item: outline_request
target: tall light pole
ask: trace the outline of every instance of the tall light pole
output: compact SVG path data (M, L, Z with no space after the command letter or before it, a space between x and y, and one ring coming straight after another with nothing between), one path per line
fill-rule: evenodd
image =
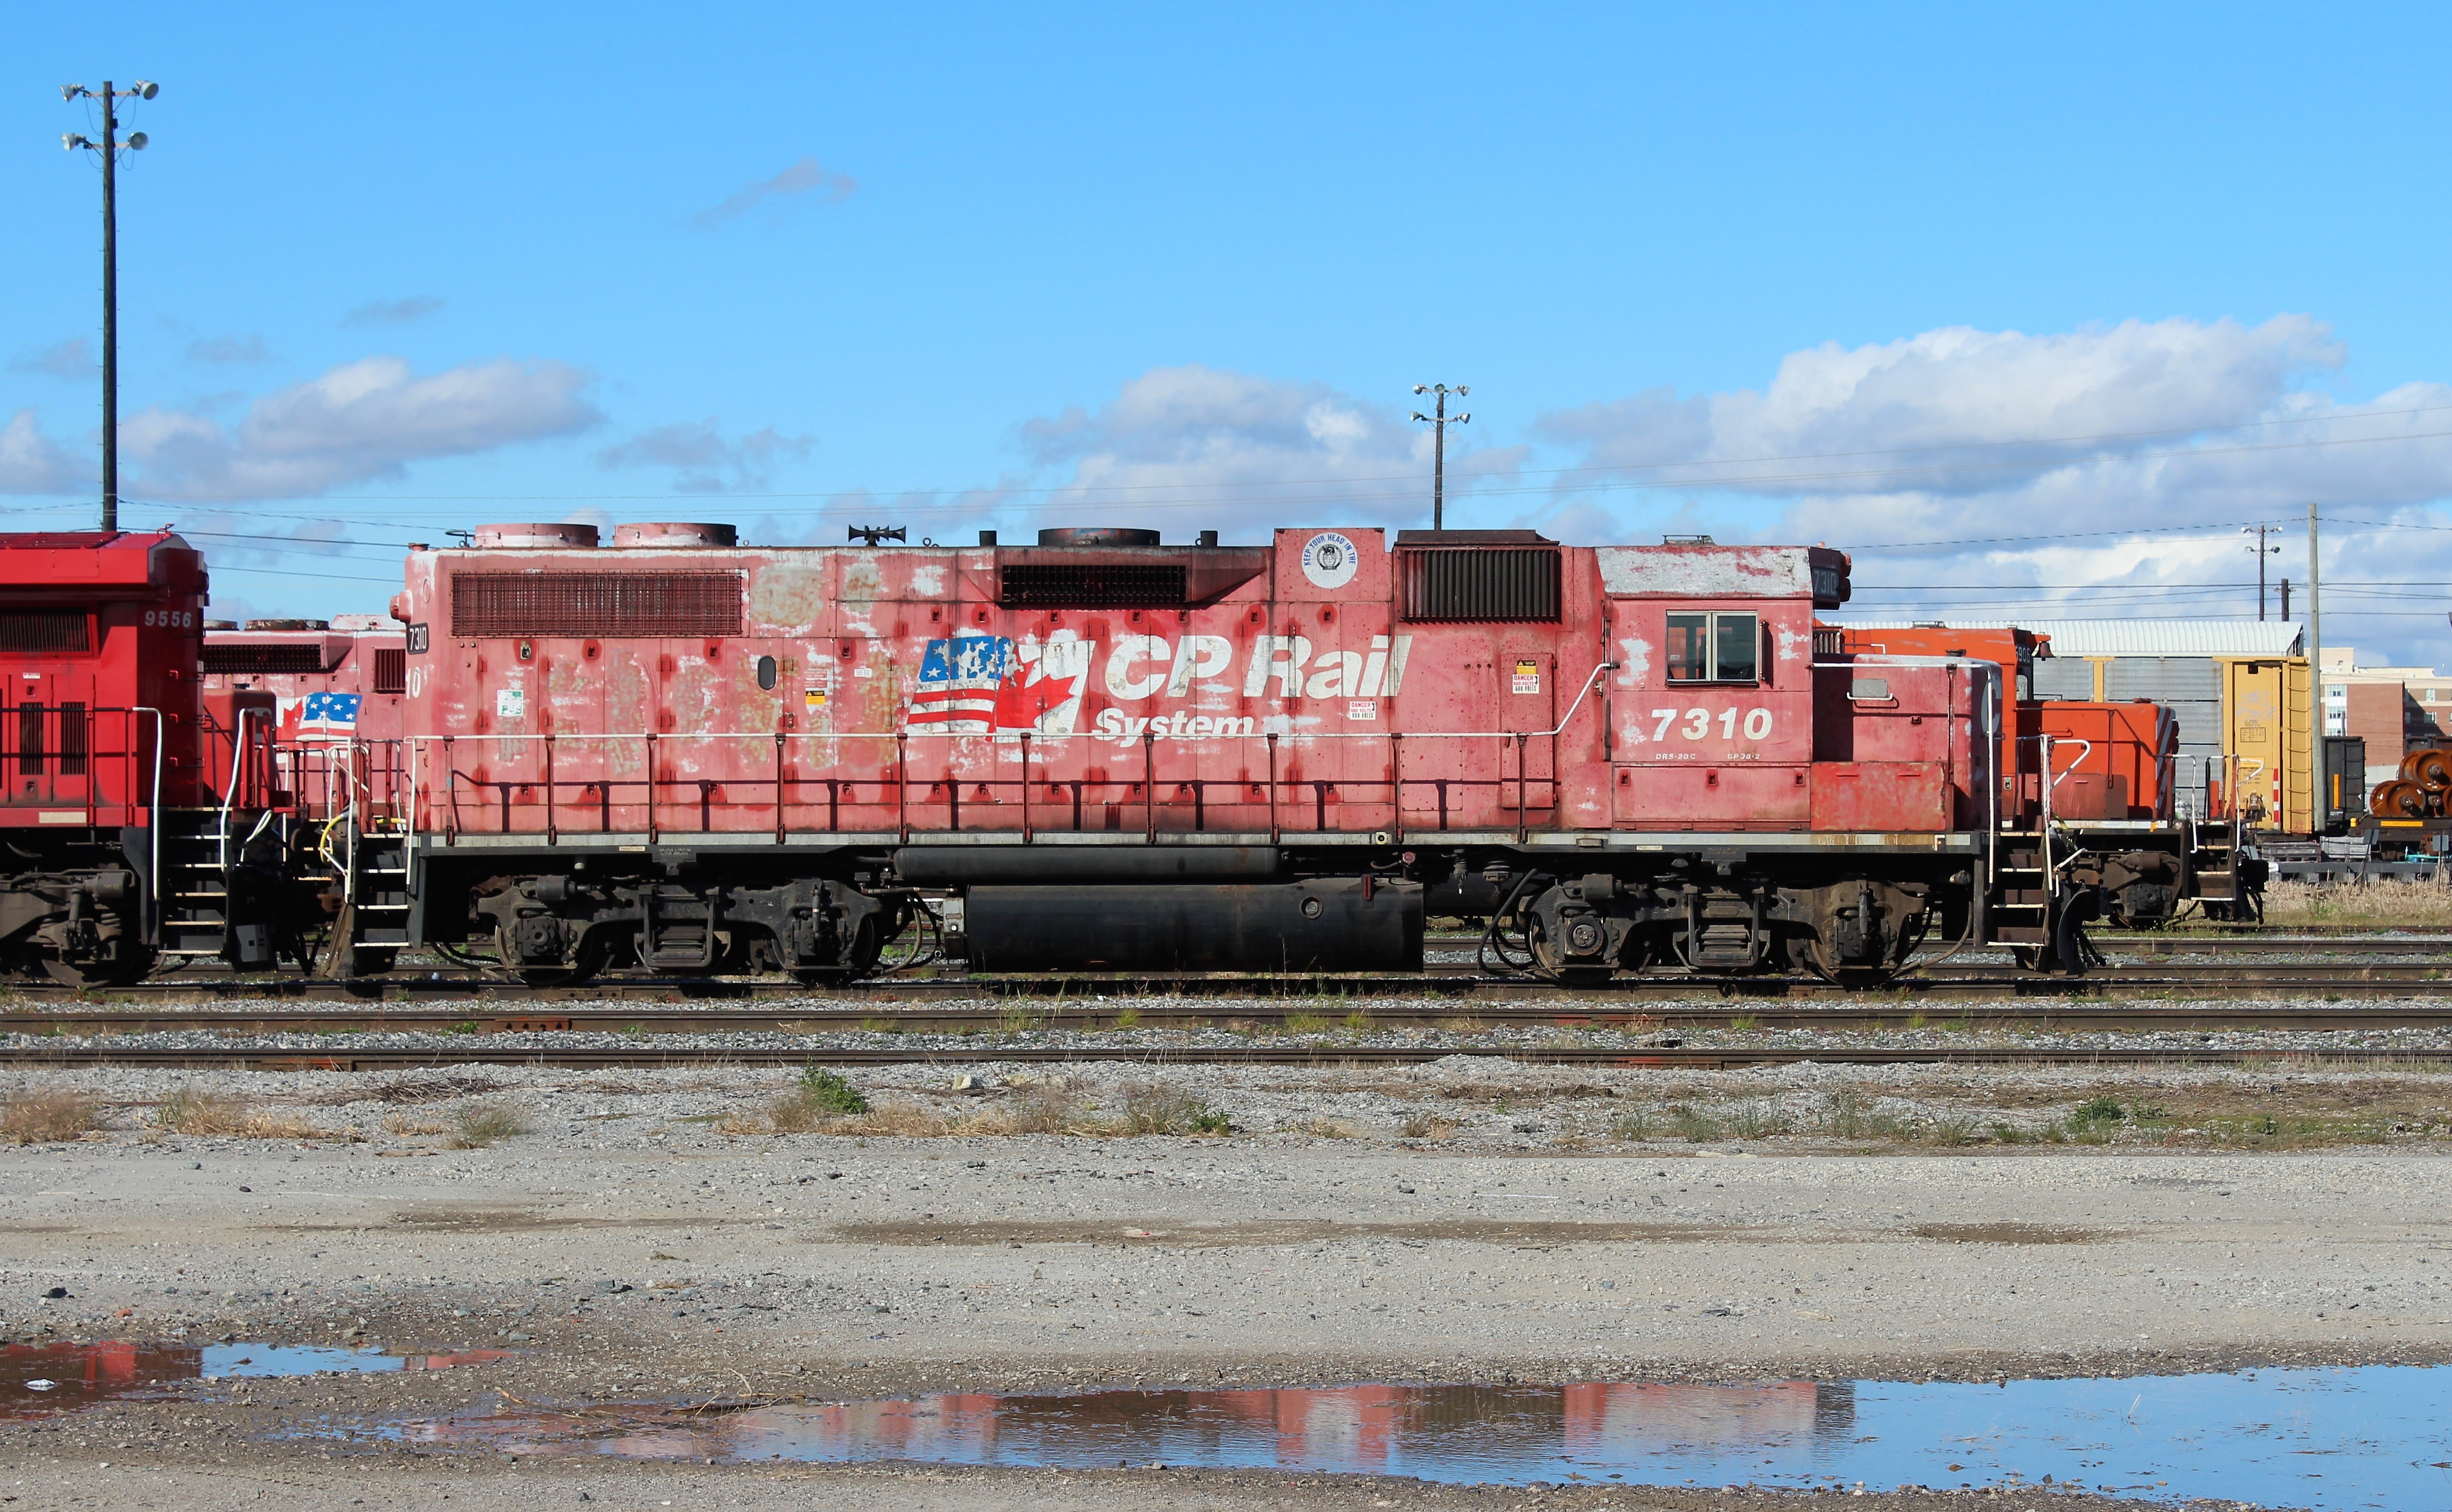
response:
M97 152L101 161L103 192L102 490L100 529L114 533L118 527L117 455L115 164L121 145L117 138L116 102L121 99L153 99L158 93L158 84L140 80L128 89L116 89L107 79L98 90L75 84L62 87L64 100L93 99L101 109L103 136L99 144L74 133L63 133L63 146L67 150L89 149ZM138 130L124 143L129 149L141 150L148 144L147 134Z
M2308 550L2308 612L2304 639L2310 669L2312 709L2310 726L2310 795L2314 830L2322 831L2327 812L2325 745L2327 712L2323 661L2319 520L2318 505L2310 501L2307 510Z
M2258 619L2261 622L2266 619L2266 556L2279 555L2282 549L2279 545L2267 546L2264 541L2269 534L2278 534L2278 527L2261 524L2242 528L2241 534L2254 534L2257 538L2257 545L2252 549L2258 557L2259 583ZM2287 619L2285 589L2284 619Z
M1469 386L1438 383L1432 385L1414 385L1413 392L1417 395L1431 392L1436 396L1434 415L1426 415L1416 410L1412 417L1414 422L1432 423L1434 427L1434 531L1443 530L1444 461L1444 433L1447 425L1469 423L1472 417L1468 412L1451 416L1446 412L1446 400L1451 393L1461 399L1469 394Z

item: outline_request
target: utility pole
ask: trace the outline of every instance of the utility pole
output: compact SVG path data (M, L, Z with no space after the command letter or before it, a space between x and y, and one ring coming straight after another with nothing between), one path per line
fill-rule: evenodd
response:
M2260 524L2242 528L2242 534L2254 534L2257 538L2257 545L2253 548L2258 558L2259 581L2258 586L2258 619L2261 623L2266 619L2266 556L2280 554L2282 548L2277 545L2268 547L2265 543L2267 536L2277 532L2277 527ZM2286 599L2282 619L2287 619Z
M1444 469L1444 434L1446 425L1469 423L1472 418L1469 412L1449 416L1446 410L1447 398L1452 393L1461 399L1469 394L1469 386L1439 383L1432 385L1414 385L1414 394L1434 393L1436 397L1434 415L1426 415L1416 410L1412 417L1414 422L1432 423L1434 427L1434 531L1443 530Z
M101 111L103 137L99 144L74 133L62 134L66 150L89 149L99 153L102 172L103 199L102 490L100 529L109 533L118 529L117 435L115 166L121 145L117 139L116 102L121 99L153 99L158 93L158 84L140 80L128 89L118 90L106 79L98 91L76 84L62 87L63 99L71 102L83 97L96 101ZM141 150L148 144L147 134L138 130L124 144L129 149Z
M2314 831L2321 834L2328 812L2325 769L2326 705L2323 663L2318 506L2311 501L2307 510L2308 539L2308 613L2305 636L2311 675L2310 771L2311 825Z

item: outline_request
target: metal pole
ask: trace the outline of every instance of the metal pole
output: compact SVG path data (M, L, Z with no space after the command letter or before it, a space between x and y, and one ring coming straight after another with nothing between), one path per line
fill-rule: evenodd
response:
M103 195L102 476L101 531L113 533L118 529L116 394L115 135L115 103L111 82L106 79L99 95L104 133L101 152Z
M2308 571L2308 615L2305 640L2310 670L2311 700L2309 771L2311 807L2324 789L2324 743L2326 724L2321 626L2321 591L2318 506L2311 501L2307 510L2309 564ZM2286 828L2287 777L2283 784L2284 816ZM2321 833L2323 825L2312 822L2310 833ZM2286 757L2286 732L2283 755Z
M2258 542L2259 580L2259 622L2264 621L2266 602L2266 554L2264 546L2266 528L2261 525L2257 527Z
M1411 417L1414 422L1433 423L1434 431L1434 532L1444 530L1444 431L1449 423L1469 423L1472 418L1469 413L1460 413L1453 417L1447 415L1445 402L1450 392L1461 397L1469 394L1469 386L1440 383L1432 385L1414 385L1413 393L1434 392L1435 396L1434 412L1428 417L1415 410Z

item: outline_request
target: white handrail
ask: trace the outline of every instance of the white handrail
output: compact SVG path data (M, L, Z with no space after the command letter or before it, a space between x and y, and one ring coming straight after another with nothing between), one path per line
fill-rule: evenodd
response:
M2091 752L2092 744L2082 737L2068 736L2060 738L2065 741L2073 741L2083 747L2077 757L2068 768L2051 777L2050 786L2056 788L2059 781L2075 773Z
M878 740L933 738L1010 740L1026 734L1036 743L1080 739L1114 743L1117 737L1087 731L1047 735L1032 730L943 731L933 730L874 731L793 731L498 733L453 735L412 735L402 737L410 746L464 741L593 740L641 740L652 734L658 740L781 739ZM1274 735L1284 739L1319 740L1384 740L1400 736L1406 739L1545 738L1562 736L1603 674L1619 667L1614 661L1597 663L1558 724L1552 729L1521 731L1277 732L1256 729L1251 735L1197 736L1192 738L1261 738Z
M149 714L154 717L155 747L152 765L151 798L148 814L148 829L150 833L151 873L151 893L157 907L161 900L161 833L162 829L161 799L163 765L163 712L153 706L132 706L130 713Z
M227 843L231 813L242 770L247 738L247 726L250 716L261 717L268 717L272 711L261 708L243 707L236 710L236 727L233 733L233 760L229 781L223 799L218 829L218 863L225 876L225 889L228 869Z

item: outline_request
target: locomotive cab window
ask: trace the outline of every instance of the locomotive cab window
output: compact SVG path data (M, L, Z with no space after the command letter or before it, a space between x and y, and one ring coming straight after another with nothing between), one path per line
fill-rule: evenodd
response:
M1670 683L1726 683L1755 684L1759 682L1760 617L1750 613L1671 613L1667 617L1667 673Z

